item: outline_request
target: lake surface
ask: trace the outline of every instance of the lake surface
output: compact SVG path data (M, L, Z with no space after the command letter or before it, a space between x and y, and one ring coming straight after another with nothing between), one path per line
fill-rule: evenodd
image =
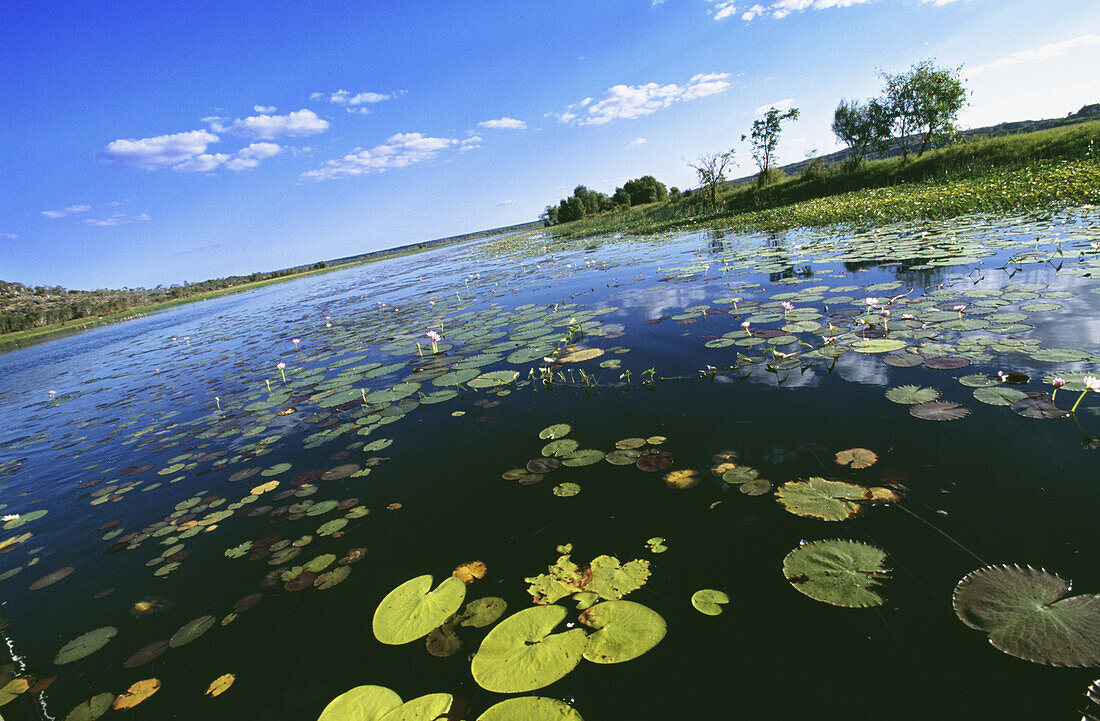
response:
M942 224L752 235L707 231L644 237L490 239L317 276L183 307L0 355L0 514L0 610L14 675L38 686L13 698L0 712L6 719L62 718L88 700L155 677L161 688L126 714L135 719L316 719L332 698L365 683L388 687L407 700L437 692L463 699L469 720L512 695L485 690L471 677L471 659L492 627L456 629L463 646L446 658L429 655L423 638L398 646L378 642L371 623L381 599L406 580L429 573L438 584L463 562L482 561L488 573L466 586L465 601L496 596L508 603L504 618L534 605L526 580L546 573L566 543L581 570L600 555L650 564L643 586L618 578L626 599L656 611L668 627L664 639L635 659L610 665L582 660L564 677L531 693L569 702L584 719L777 718L789 719L1080 718L1096 670L1023 660L992 646L985 630L963 624L952 605L959 579L986 565L1028 565L1074 581L1068 595L1100 593L1095 522L1100 499L1100 394L1088 394L1069 418L1085 374L1100 371L1100 210L1085 208L1042 217L972 218ZM850 608L783 567L790 553L835 538L885 552L881 567L848 569ZM811 477L857 484L885 502L827 500L852 518L829 521L794 513L823 506L790 501ZM720 615L704 615L691 602L700 588L727 593ZM565 597L566 623L579 630L577 601ZM235 681L216 698L204 692L226 673ZM836 453L855 448L858 466L839 466ZM1069 381L1049 403L1055 374ZM1024 637L1025 656L1045 641Z

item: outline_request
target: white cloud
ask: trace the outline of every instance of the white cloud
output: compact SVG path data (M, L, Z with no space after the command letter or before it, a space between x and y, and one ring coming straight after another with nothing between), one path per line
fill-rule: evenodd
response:
M760 106L754 109L753 114L755 116L761 116L767 113L767 111L773 108L780 111L784 111L793 107L793 98L787 98Z
M271 157L281 152L282 147L274 143L258 142L241 149L233 158L226 161L225 166L231 170L241 170L256 167L261 160Z
M62 218L71 215L82 213L91 209L91 206L87 205L72 205L60 210L51 210L41 211L42 215L48 218L55 219Z
M258 115L236 120L228 126L223 125L220 118L211 122L211 128L218 132L226 132L234 135L251 139L273 139L284 136L304 136L323 132L329 128L329 122L317 116L312 110L303 109L283 115L271 115L262 113Z
M776 19L781 19L795 12L801 12L808 9L814 9L819 10L840 7L848 7L869 2L873 0L775 0L766 6L761 4L754 4L741 13L740 18L747 22L763 15L770 15ZM715 20L723 20L735 16L738 12L734 0L707 0L711 3L710 13ZM923 3L933 2L937 5L946 4L955 0L922 0Z
M118 139L109 143L97 156L115 165L151 170L159 168L179 166L205 153L208 145L219 142L218 136L204 130L194 130L185 132L139 139Z
M1074 38L1012 53L994 61L971 68L965 73L969 76L974 76L992 69L1042 61L1061 56L1072 50L1079 48L1100 46L1100 35L1086 34Z
M642 137L638 137L629 143L629 147L636 147L641 145L647 142L646 138Z
M462 152L470 151L479 147L483 137L476 135L471 135L460 142L459 150Z
M141 213L137 215L131 216L121 212L117 212L109 216L102 218L88 218L83 221L86 224L96 227L112 227L138 221L148 221L152 218L146 213Z
M393 98L395 94L386 94L374 92L362 92L355 94L342 89L328 95L328 100L333 103L344 105L358 106L365 104L376 103ZM325 97L325 93L311 93L311 99L317 99Z
M0 239L13 240L19 237L17 234L7 233L0 233Z
M393 135L384 143L367 150L358 148L341 158L329 160L320 168L303 173L301 177L318 181L357 176L372 173L380 173L390 169L404 168L411 164L432 159L442 150L448 147L459 144L458 139L433 137L414 132Z
M229 155L221 153L215 154L204 153L193 157L183 162L173 166L173 169L182 172L208 172L213 170L230 159Z
M484 121L477 123L478 127L490 129L524 129L527 127L524 121L505 116L501 118Z
M277 108L274 106L270 106L254 105L253 108L254 112L261 113L268 113L268 114L276 112Z
M645 116L668 107L675 102L685 102L709 96L726 91L730 86L728 72L694 75L686 85L650 83L634 86L620 84L609 88L599 100L588 98L569 106L568 111L556 115L561 122L575 122L584 125L600 125L619 119L631 119Z

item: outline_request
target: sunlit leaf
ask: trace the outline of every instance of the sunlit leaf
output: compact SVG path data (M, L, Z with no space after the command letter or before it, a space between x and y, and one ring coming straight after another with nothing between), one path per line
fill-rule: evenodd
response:
M808 543L791 551L783 560L783 573L794 588L813 599L836 606L849 607L867 607L881 605L884 601L875 589L881 580L887 578L889 572L884 565L886 553L877 548L859 542L835 539Z
M566 615L566 608L551 605L527 608L507 618L492 629L482 642L471 663L471 670L474 680L484 689L499 693L522 693L546 686L565 676L579 663L585 650L587 639L584 630L577 628L554 634L552 630L563 621Z
M650 650L664 638L667 628L665 621L659 614L644 605L629 601L604 601L590 607L580 615L580 622L596 631L588 636L584 657L588 661L604 664L620 663L634 659Z
M394 589L382 599L374 614L372 626L375 637L384 644L399 645L410 642L427 634L459 609L465 597L466 586L460 579L450 576L445 579L432 591L432 575L422 575L405 582Z

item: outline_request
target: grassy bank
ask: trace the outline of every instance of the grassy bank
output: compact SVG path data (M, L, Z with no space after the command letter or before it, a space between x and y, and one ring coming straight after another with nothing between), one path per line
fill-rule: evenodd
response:
M179 305L206 300L256 289L279 283L350 267L357 264L348 264L318 269L210 291L167 301L129 308L120 312L102 316L80 318L61 323L0 335L0 350L12 350L28 343L45 340L52 336L91 328L140 316Z
M554 236L575 237L618 232L641 233L696 226L714 226L774 230L798 225L861 224L922 218L939 219L978 212L1013 212L1100 202L1100 120L1067 127L971 141L934 150L906 162L899 158L868 161L855 168L843 166L811 167L803 173L762 188L749 181L721 190L717 209L705 207L699 194L680 200L641 206L550 227Z

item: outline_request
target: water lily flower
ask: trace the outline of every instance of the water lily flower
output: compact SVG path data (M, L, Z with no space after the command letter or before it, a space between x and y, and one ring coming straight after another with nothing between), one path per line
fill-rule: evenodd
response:
M48 390L48 395L51 400L55 396L57 392L54 390Z
M1066 380L1063 378L1055 376L1052 380L1052 385L1054 388L1051 399L1053 404L1056 397L1057 391L1058 389L1066 384Z
M959 313L959 318L961 321L962 312L967 306L966 304L957 304L952 308Z
M20 519L20 514L9 514L1 517L0 516L0 520L6 522Z
M216 395L215 399L217 406L218 410L222 410L220 408L220 397L217 397Z
M301 342L299 338L292 338L291 341L294 345L296 350L298 348L298 344Z
M913 314L905 313L903 314L902 315L902 319L905 320L912 320L916 317Z
M878 303L878 299L873 297L865 298L865 304L869 307L873 307Z
M442 335L434 331L428 330L425 335L431 340L432 344L433 353L438 353L437 343L443 339Z
M284 370L286 366L285 362L281 362L276 365L276 368L280 370L280 373L284 382L286 382Z

